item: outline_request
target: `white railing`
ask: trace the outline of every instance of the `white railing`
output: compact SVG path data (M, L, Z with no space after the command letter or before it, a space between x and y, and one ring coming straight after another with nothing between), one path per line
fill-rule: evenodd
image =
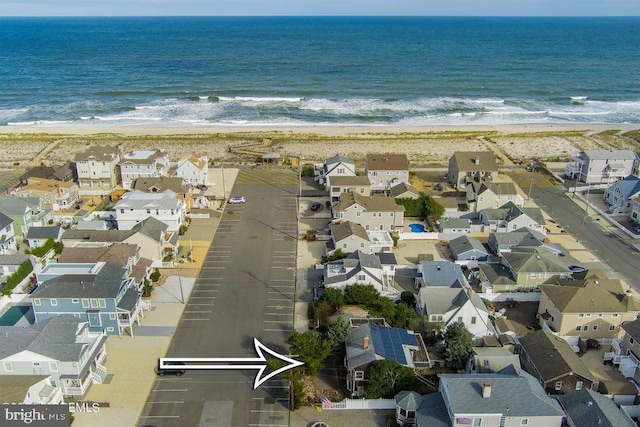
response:
M106 368L98 363L96 363L96 367L95 371L92 371L92 376L95 383L102 384L106 378L107 374Z
M396 404L395 399L351 399L347 398L339 402L334 402L329 405L323 402L321 407L325 410L359 410L363 409L374 410L387 410L396 408Z

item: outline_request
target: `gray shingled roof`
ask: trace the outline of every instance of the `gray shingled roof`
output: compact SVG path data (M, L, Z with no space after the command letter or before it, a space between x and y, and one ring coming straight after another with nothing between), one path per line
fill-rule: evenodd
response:
M370 197L362 196L356 193L342 193L339 201L335 208L336 211L342 211L356 204L362 206L366 211L377 212L404 212L405 210L404 206L397 204L393 198L385 197Z
M482 244L478 240L465 235L454 239L449 242L449 246L452 254L456 259L461 255L468 252L473 250L478 251L484 254L488 255L488 252Z
M40 202L38 198L28 197L19 197L12 195L8 195L0 197L0 212L8 216L21 216L25 214L25 212L34 208L39 208L39 204Z
M420 192L416 188L409 184L404 182L402 182L390 188L390 196L395 198L406 193L411 193L414 197L418 198L420 196Z
M508 414L512 417L531 417L560 416L564 414L558 402L546 395L544 390L536 380L525 372L521 372L517 375L513 375L501 373L481 374L443 374L439 375L441 381L448 390L449 402L449 409L454 414ZM491 397L483 398L483 384L491 384Z
M4 229L5 228L14 222L14 220L9 217L8 216L1 212L0 213L0 229Z
M11 254L0 254L0 266L17 266L30 259L30 255L18 252Z
M471 171L498 171L498 167L496 163L496 157L491 151L473 151L471 152L455 152L452 157L457 165L460 172ZM474 163L477 156L479 159L479 164Z
M414 348L418 346L417 340L414 333L405 329L380 326L373 323L367 323L351 330L346 338L347 366L349 370L363 366L376 360L393 360L405 366L413 366L412 360L407 360L405 346L413 347ZM368 347L364 348L365 341L368 341Z
M444 400L440 392L422 396L422 401L416 415L416 419L419 426L438 427L451 427L451 420L446 408Z
M369 186L370 184L369 178L365 176L332 176L330 179L330 184L333 186Z
M148 192L161 192L167 189L171 190L179 194L186 194L189 190L188 186L184 184L183 178L179 177L169 177L164 176L160 177L151 178L147 177L142 178L138 178L134 181L133 190ZM151 191L151 189L155 189L157 191Z
M149 217L139 223L135 224L132 229L133 232L138 232L158 242L162 242L163 234L168 228L167 224L156 219L152 217Z
M570 273L568 267L557 261L557 257L546 252L540 252L536 251L532 253L528 252L509 252L501 254L503 258L508 264L513 269L514 273L536 273L540 272L551 273Z
M135 256L138 249L137 245L122 243L115 243L109 246L91 247L87 248L79 247L65 247L58 258L58 263L92 263L102 261L121 267L126 267L130 258Z
M624 323L622 326L626 333L630 335L630 337L634 339L635 341L640 342L640 319L636 319L636 320Z
M636 427L636 424L631 421L628 417L624 416L612 399L586 388L564 395L558 396L559 401L573 425L584 427Z
M497 195L516 195L518 194L514 184L512 183L487 183L483 182L481 183L473 182L472 185L473 190L476 195L480 195L487 191L490 191Z
M76 155L75 160L78 161L85 161L90 158L94 158L98 161L111 161L120 156L120 151L118 147L106 146L92 146L85 151Z
M57 239L60 235L61 226L33 226L28 229L26 240L33 239Z
M633 151L629 150L585 150L584 155L588 158L594 160L636 160L636 155Z
M342 163L354 165L354 161L350 158L343 156L339 155L335 155L337 156L330 157L325 160L325 165L329 165L337 163Z
M479 268L486 277L489 282L493 285L511 285L516 284L515 278L511 272L508 268L501 264L483 263L484 264L479 264Z
M117 305L117 308L122 310L129 311L133 311L136 304L140 298L140 294L137 289L132 287L127 290Z
M537 224L542 225L547 224L539 208L521 208L510 202L507 203L495 209L486 209L482 210L486 218L491 221L495 221L499 220L510 221L517 218L523 214L534 220Z
M351 236L356 236L361 238L368 242L369 238L365 229L360 225L356 223L350 221L346 221L339 224L332 224L331 228L331 232L334 241L338 242L342 240Z
M370 323L354 328L349 333L345 341L346 351L347 369L351 370L352 369L369 364L377 360L382 360L383 357L376 355L371 337ZM365 337L369 337L369 345L367 349L364 349L364 343Z
M438 286L427 286L420 288L418 295L418 300L420 307L425 309L426 314L444 314L462 307L469 299L464 289L457 287L453 288Z
M462 285L464 282L464 277L460 265L454 263L450 261L439 260L441 261L424 261L420 264L423 272L423 279L426 284L432 286L443 286L450 287L457 284Z
M566 341L546 331L540 330L524 336L520 338L520 343L522 347L527 354L542 378L546 382L567 375L576 374L592 382L596 381L593 375L576 354Z
M463 218L445 218L440 220L440 230L455 229L470 229L470 220Z
M345 258L340 260L328 262L326 265L343 265L344 274L342 274L330 277L325 277L325 285L342 282L351 278L363 270L376 269L382 269L382 265L378 256L377 255L369 254L357 250ZM381 284L381 279L375 274L369 274L369 279L372 279Z
M47 281L41 284L32 295L33 298L116 298L122 285L126 273L125 269L109 264L104 264L97 274L66 274Z
M414 391L400 391L395 397L396 405L408 411L416 411L422 402L422 395Z
M124 194L113 209L117 211L119 209L162 209L169 210L178 208L177 194L171 190L167 189L158 193L152 193L135 190Z
M137 231L131 230L89 230L71 229L63 231L62 240L81 240L87 242L122 242L138 232Z

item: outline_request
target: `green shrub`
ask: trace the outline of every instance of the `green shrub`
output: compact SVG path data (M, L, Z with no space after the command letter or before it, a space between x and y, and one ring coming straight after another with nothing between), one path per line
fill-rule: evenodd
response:
M161 276L161 275L158 269L157 268L150 274L150 278L153 283L154 283L158 282Z
M48 239L42 246L31 249L27 252L39 258L41 258L47 254L52 248L55 254L57 255L61 253L64 247L63 242L56 242L52 239Z
M343 293L341 290L333 288L325 288L323 291L321 296L319 300L327 303L335 310L336 310L343 306L345 302L345 298Z
M29 275L33 270L33 266L30 260L27 260L22 263L14 273L7 277L7 282L2 291L3 295L10 295L13 289Z
M179 227L179 235L181 236L185 234L188 229L188 226L184 224Z

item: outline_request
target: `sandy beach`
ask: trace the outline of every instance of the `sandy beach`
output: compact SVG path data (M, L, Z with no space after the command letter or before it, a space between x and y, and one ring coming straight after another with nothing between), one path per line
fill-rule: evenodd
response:
M232 150L242 147L259 152L278 152L285 156L298 156L307 161L320 161L337 153L361 159L369 152L385 152L404 153L415 164L442 164L456 151L492 150L506 161L515 161L534 158L551 161L564 161L581 150L596 149L628 149L639 151L640 125L548 124L523 124L495 126L314 126L275 128L252 126L169 127L155 126L110 127L106 126L50 126L40 125L0 127L0 166L5 168L38 164L55 164L70 160L78 153L93 145L121 145L123 150L143 149L151 147L166 149L172 161L194 152L206 155L213 159L232 161L241 157Z

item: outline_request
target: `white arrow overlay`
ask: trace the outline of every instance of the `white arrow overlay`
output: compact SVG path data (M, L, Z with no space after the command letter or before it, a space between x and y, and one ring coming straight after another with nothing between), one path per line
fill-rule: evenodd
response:
M304 365L304 362L298 361L280 354L270 349L254 338L254 347L259 357L255 358L159 358L159 368L166 370L235 370L258 369L254 382L254 389L256 389L266 381L279 374L288 370ZM287 363L286 365L263 376L266 366L266 359L263 352L267 353L271 356Z

